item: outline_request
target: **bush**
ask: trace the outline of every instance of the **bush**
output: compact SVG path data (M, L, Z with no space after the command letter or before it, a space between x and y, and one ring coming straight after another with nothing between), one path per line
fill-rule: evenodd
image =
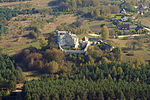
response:
M51 63L47 63L45 68L44 68L46 73L55 73L59 71L59 66L57 62L53 61L49 62Z
M102 17L98 17L97 20L105 20L105 18L101 16Z
M29 37L32 39L36 39L38 37L37 33L36 33L33 31L29 33Z

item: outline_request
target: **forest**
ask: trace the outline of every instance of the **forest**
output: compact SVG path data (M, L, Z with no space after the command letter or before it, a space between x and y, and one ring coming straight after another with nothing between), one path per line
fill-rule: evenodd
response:
M23 90L24 95L25 93L25 99L32 100L50 100L48 99L55 100L113 100L111 99L117 100L115 99L124 100L131 100L142 99L149 100L149 94L150 92L149 87L150 89L149 85L136 83L134 82L129 83L124 81L116 82L105 80L92 81L90 80L46 80L44 81L35 81L27 82L24 87Z

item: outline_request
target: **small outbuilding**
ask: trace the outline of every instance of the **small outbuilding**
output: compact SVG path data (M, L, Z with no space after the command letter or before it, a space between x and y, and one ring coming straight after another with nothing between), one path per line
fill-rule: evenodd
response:
M86 36L82 38L82 41L88 41L88 38Z

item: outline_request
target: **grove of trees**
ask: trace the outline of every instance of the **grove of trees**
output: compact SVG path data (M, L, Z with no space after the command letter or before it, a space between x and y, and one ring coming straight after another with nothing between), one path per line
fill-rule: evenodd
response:
M14 90L16 87L16 83L22 81L22 77L21 73L17 70L16 69L13 62L10 58L9 56L0 54L0 96L4 96L7 95L7 91L5 90Z

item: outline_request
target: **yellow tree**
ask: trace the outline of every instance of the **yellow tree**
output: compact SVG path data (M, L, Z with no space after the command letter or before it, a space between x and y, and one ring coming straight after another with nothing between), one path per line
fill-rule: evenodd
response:
M100 6L100 0L92 0L93 6Z
M52 61L53 60L57 62L58 64L62 64L64 57L64 55L62 51L55 48L51 49L52 50L48 49L47 49L45 53L45 55L48 61Z
M95 17L100 17L100 9L96 8L98 9L95 9Z
M105 24L102 28L102 35L101 33L102 40L108 40L109 38L109 31L107 26Z
M77 8L76 0L72 0L72 6L74 10Z
M43 36L40 41L40 46L43 47L47 46L48 43L47 42Z
M48 73L55 73L59 71L59 66L57 62L53 61L52 61L46 64L45 72L46 71Z
M119 71L117 72L121 74L123 71L121 67L118 67L117 71Z

